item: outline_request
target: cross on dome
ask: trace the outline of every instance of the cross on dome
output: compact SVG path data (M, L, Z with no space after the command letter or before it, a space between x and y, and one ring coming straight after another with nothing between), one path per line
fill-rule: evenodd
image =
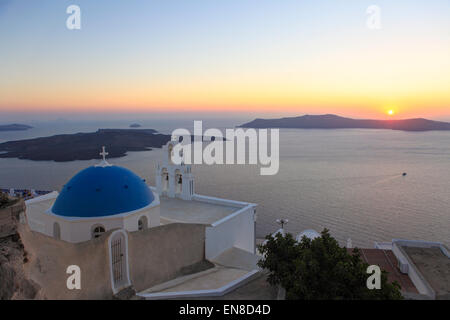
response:
M106 149L104 145L102 148L102 152L99 153L100 157L101 155L103 159L102 160L98 165L95 166L99 167L104 167L111 166L111 164L109 164L106 160L106 156L110 154L109 153L105 151L107 150Z
M102 147L102 152L99 154L103 157L103 161L106 161L106 156L110 154L107 152L106 153L105 146Z

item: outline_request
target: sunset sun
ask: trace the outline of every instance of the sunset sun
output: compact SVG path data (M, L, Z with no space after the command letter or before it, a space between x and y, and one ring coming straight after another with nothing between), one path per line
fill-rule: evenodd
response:
M395 113L393 109L389 109L387 112L387 114L391 116L395 114Z

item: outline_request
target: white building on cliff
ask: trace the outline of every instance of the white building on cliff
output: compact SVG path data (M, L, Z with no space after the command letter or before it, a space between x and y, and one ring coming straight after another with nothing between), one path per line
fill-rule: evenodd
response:
M150 299L173 297L187 297L224 294L255 276L259 272L256 266L255 241L256 204L199 195L194 193L194 179L190 165L174 165L171 160L173 146L177 142L171 141L164 147L164 157L157 166L156 187L147 186L145 181L128 169L107 163L105 150L101 153L103 160L100 164L84 169L67 182L59 193L55 192L26 201L26 223L21 233L24 244L35 255L27 267L34 281L40 284L48 298L109 298L125 289L132 288L139 296ZM66 268L70 265L78 265L82 273L82 290L69 290L66 285ZM202 290L192 290L196 282ZM174 280L178 285L170 285ZM175 290L167 290L167 285Z

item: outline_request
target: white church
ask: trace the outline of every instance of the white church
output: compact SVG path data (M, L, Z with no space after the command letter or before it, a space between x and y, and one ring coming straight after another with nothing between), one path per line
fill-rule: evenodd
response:
M172 162L173 150L176 141L170 141L163 148L163 159L156 167L156 187L148 186L144 180L128 169L110 164L106 159L107 153L104 147L101 153L103 159L99 164L80 171L65 184L60 192L54 192L26 201L26 211L19 231L26 250L30 253L30 260L25 266L26 272L41 288L43 297L55 299L110 299L125 291L133 293L137 297L148 299L182 298L223 295L253 279L259 272L255 244L256 204L195 194L194 178L190 165L176 165ZM81 274L81 289L69 289L67 267L77 265Z

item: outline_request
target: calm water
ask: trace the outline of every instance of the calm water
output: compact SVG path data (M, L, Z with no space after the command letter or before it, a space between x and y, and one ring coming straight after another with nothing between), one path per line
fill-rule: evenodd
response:
M450 245L450 132L435 132L417 133L377 130L282 130L280 137L280 170L277 176L260 176L258 166L194 166L197 193L253 202L258 203L257 236L262 237L278 228L274 221L281 217L289 219L288 231L296 233L308 228L320 230L326 227L344 245L346 238L352 238L354 245L372 247L374 241L388 241L394 238L418 239L440 241ZM0 159L0 187L20 187L57 190L78 171L98 161L79 161L66 163L40 162L12 159ZM0 141L83 131L94 131L100 127L127 127L128 123L110 123L49 125L41 126L35 124L36 128L26 132L0 132ZM123 158L113 159L109 162L130 168L153 184L156 162L161 156L161 151L157 149L147 152L134 152ZM168 133L175 127L192 127L192 120L179 121L155 121L142 124ZM245 121L221 121L209 120L205 126L232 127ZM409 173L406 177L402 177L403 172Z

